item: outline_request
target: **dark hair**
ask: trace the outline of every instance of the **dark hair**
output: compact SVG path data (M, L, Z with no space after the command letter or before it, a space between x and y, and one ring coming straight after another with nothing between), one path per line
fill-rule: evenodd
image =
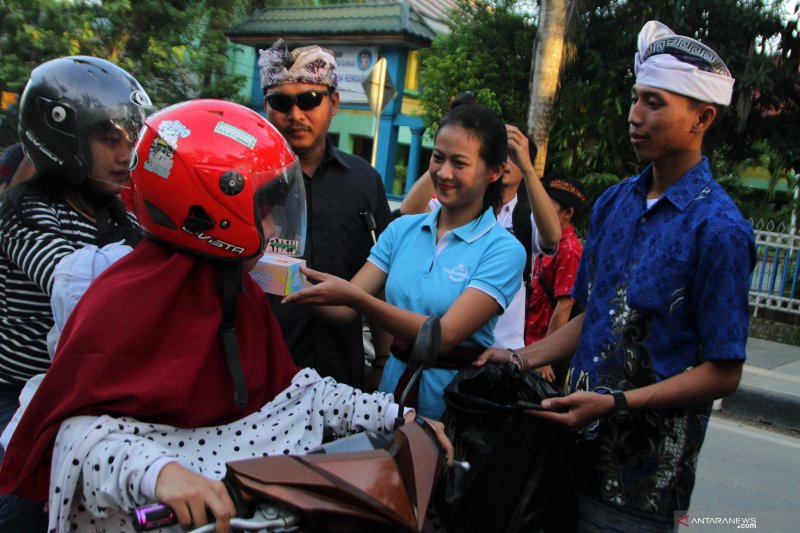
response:
M448 108L448 112L461 105L473 105L478 104L477 98L472 91L466 91L461 93L450 101Z
M3 201L0 205L0 216L17 215L24 224L30 224L28 215L24 209L24 199L29 196L39 196L49 201L53 201L63 198L68 191L79 189L79 184L68 183L55 177L53 172L45 172L37 171L31 178L7 190L3 196Z
M447 126L457 126L469 131L479 143L479 156L489 168L504 164L507 157L507 136L505 123L497 113L488 107L480 105L461 105L448 112L440 121L438 131ZM489 184L484 195L484 210L489 207L496 209L502 204L502 196L501 192L502 180L499 179Z
M714 119L711 125L707 128L706 133L716 126L716 125L727 113L729 106L725 106L718 104L710 102L706 102L692 97L686 96L689 102L691 109L696 110L700 107L704 105L708 105L713 106L716 110L716 114Z
M555 201L565 210L572 208L574 213L573 219L585 213L587 200L586 196L586 192L579 180L573 179L567 174L559 170L553 170L544 176L543 183L545 189L549 197Z
M98 244L102 245L123 240L128 244L133 246L141 240L141 234L138 225L132 220L122 202L115 196L103 196L92 189L90 180L86 179L78 184L68 183L54 176L55 172L37 172L34 176L5 192L0 203L0 218L16 216L22 224L32 229L37 229L38 223L31 218L33 214L26 205L26 199L39 197L48 202L62 201L67 194L73 191L94 205L97 209L107 211L110 224L98 225Z

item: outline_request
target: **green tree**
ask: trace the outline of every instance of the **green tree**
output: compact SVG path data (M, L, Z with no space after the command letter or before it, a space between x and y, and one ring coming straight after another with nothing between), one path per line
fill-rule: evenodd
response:
M245 78L232 75L226 71L227 50L230 45L223 33L238 16L242 16L256 3L245 0L138 0L134 2L130 0L9 0L0 5L0 87L3 91L18 92L22 90L32 68L50 59L67 55L89 55L105 58L128 70L140 81L156 104L161 106L196 97L234 98ZM3 114L0 129L0 146L16 140L16 118L12 109Z
M421 93L425 114L425 126L435 129L441 116L446 112L450 99L463 91L470 90L476 95L480 103L492 107L508 121L524 127L527 117L531 53L535 29L530 15L519 11L514 0L460 0L450 19L450 33L436 38L430 48L422 51Z
M364 3L370 0L263 0L262 4L277 7L320 6L326 5L347 4L353 4Z
M780 15L780 4L758 0L677 0L673 2L657 3L644 0L606 0L587 3L582 10L581 23L575 26L572 35L577 53L575 61L568 65L563 75L550 138L550 164L579 176L595 172L609 172L624 178L642 168L633 156L627 133L628 93L634 81L632 63L638 31L647 20L660 20L677 32L702 40L720 53L737 79L732 105L707 136L705 147L707 153L714 152L734 163L755 156L754 147L758 139L769 139L771 145L788 158L796 157L798 131L798 51L797 34Z
M32 67L39 63L39 57L49 57L50 50L67 51L73 50L76 36L67 29L76 25L76 20L72 17L66 1L11 1L0 4L0 88L5 91L16 92L21 91Z
M14 94L21 93L32 67L39 63L38 57L46 57L50 50L72 50L73 36L67 31L67 27L76 23L69 12L64 12L60 21L56 14L67 7L65 1L9 1L0 4L0 90ZM0 112L0 147L16 141L16 106Z
M190 18L194 22L191 34L195 34L199 45L189 56L188 68L199 78L199 85L195 87L195 96L203 98L219 98L236 101L239 90L245 81L245 77L232 75L227 72L228 51L233 46L225 35L225 31L239 19L250 13L254 2L245 0L206 0L202 2L195 2Z
M725 162L727 180L742 161L757 158L765 140L774 152L774 168L800 168L800 29L798 25L798 2L792 3L792 12L782 16L790 2L763 0L676 0L672 2L653 2L649 0L571 0L570 5L577 10L577 22L567 25L567 57L553 108L547 151L547 169L556 168L604 186L610 183L609 176L626 177L642 170L629 143L627 117L634 75L632 66L638 32L647 20L660 20L676 31L707 43L722 55L736 78L733 103L706 137L705 152ZM464 0L451 18L451 33L436 39L431 48L423 53L422 94L427 126L434 126L454 94L469 89L476 93L481 101L499 110L507 120L523 123L525 116L519 112L528 108L527 68L519 68L531 59L524 47L531 46L536 30L533 19L538 13L530 1Z

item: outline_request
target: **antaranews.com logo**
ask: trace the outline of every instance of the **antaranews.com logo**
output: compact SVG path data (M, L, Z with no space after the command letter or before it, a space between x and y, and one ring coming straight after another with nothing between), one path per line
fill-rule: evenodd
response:
M686 514L681 516L678 513L676 517L678 528L684 527L688 528L694 526L732 526L738 529L757 529L756 517L738 517L730 516L726 517L714 516L697 516Z

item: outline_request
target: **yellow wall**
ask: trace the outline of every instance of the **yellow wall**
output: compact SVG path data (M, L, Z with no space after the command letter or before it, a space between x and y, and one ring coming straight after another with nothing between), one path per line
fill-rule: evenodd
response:
M419 50L412 50L408 52L407 61L404 89L407 92L417 93L419 90L419 71L420 67L419 60Z

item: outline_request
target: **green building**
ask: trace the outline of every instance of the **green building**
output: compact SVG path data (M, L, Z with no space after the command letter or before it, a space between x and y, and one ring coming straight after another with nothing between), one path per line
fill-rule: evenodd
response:
M250 81L244 95L253 109L263 113L262 94L257 63L258 49L266 49L279 38L283 38L290 48L315 44L334 50L338 66L340 108L331 125L330 135L339 148L372 161L373 143L377 131L378 145L374 155L376 168L382 176L387 193L394 199L401 197L427 166L432 142L425 139L419 97L419 70L418 51L430 45L436 35L448 29L444 22L447 11L455 6L455 0L380 0L356 4L292 7L269 7L256 12L229 29L226 35L237 45L230 56L234 72L247 76ZM377 116L361 84L381 57L386 59L386 74L397 91Z

